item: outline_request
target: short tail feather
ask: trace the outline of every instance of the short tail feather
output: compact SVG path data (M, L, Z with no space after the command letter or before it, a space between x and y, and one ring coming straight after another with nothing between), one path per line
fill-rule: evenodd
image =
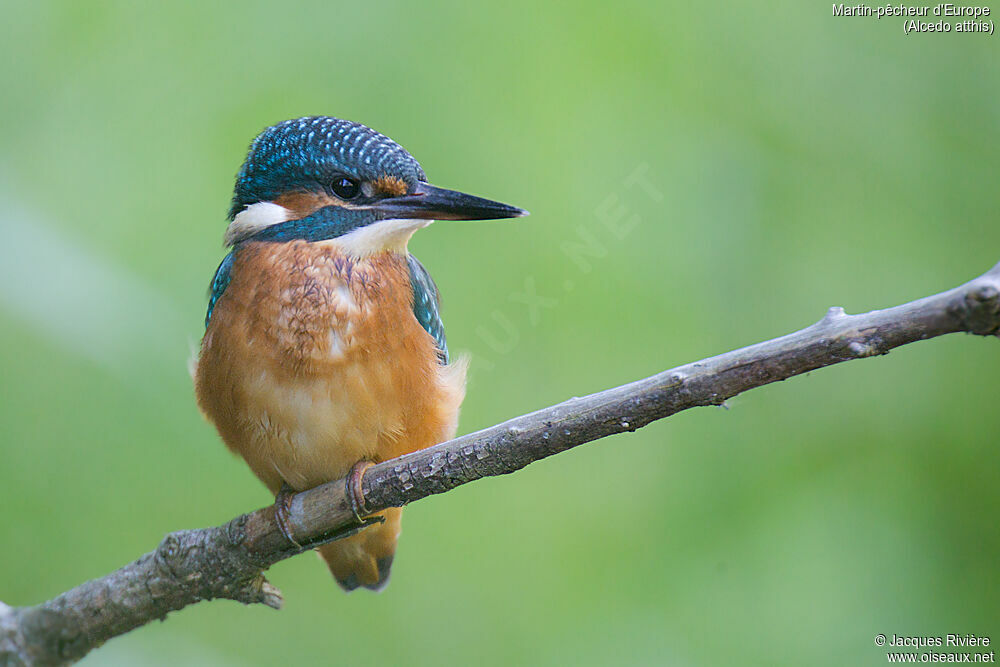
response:
M401 509L394 508L384 511L385 522L365 529L356 535L321 546L317 550L322 559L326 562L334 578L345 591L349 592L361 587L378 592L386 587L389 581L397 542L400 530Z

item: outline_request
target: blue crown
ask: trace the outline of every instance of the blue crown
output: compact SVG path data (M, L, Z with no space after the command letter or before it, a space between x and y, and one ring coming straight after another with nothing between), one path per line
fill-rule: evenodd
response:
M390 138L361 124L336 118L317 116L284 121L262 131L252 143L247 158L239 172L229 218L233 219L245 206L262 201L269 201L286 192L324 187L338 174L361 180L372 180L384 175L396 176L409 184L425 180L424 172L416 159Z

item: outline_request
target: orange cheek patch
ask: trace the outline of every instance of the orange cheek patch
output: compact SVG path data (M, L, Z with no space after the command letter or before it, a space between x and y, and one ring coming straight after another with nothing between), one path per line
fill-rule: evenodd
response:
M372 181L373 188L379 193L390 196L401 196L407 194L408 190L408 186L405 181L397 177L388 175L384 175Z
M294 192L281 195L273 201L291 212L291 219L301 219L309 216L321 208L329 206L344 206L343 202L324 193L310 192Z

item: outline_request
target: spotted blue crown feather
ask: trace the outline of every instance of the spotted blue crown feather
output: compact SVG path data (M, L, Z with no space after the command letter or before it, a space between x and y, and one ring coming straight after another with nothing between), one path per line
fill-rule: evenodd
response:
M388 173L412 184L426 179L420 164L404 148L388 137L362 124L330 117L307 117L282 122L268 128L259 134L251 145L248 157L239 173L229 218L233 219L246 205L272 200L280 194L302 189L309 179L319 187L328 182L333 175L344 174L359 180L371 180Z

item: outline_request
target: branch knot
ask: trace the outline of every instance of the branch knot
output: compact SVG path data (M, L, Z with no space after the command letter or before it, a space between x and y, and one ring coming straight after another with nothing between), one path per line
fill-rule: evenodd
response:
M1000 335L1000 290L995 282L983 284L968 291L960 302L953 303L948 309L948 313L959 321L964 330L977 335Z

